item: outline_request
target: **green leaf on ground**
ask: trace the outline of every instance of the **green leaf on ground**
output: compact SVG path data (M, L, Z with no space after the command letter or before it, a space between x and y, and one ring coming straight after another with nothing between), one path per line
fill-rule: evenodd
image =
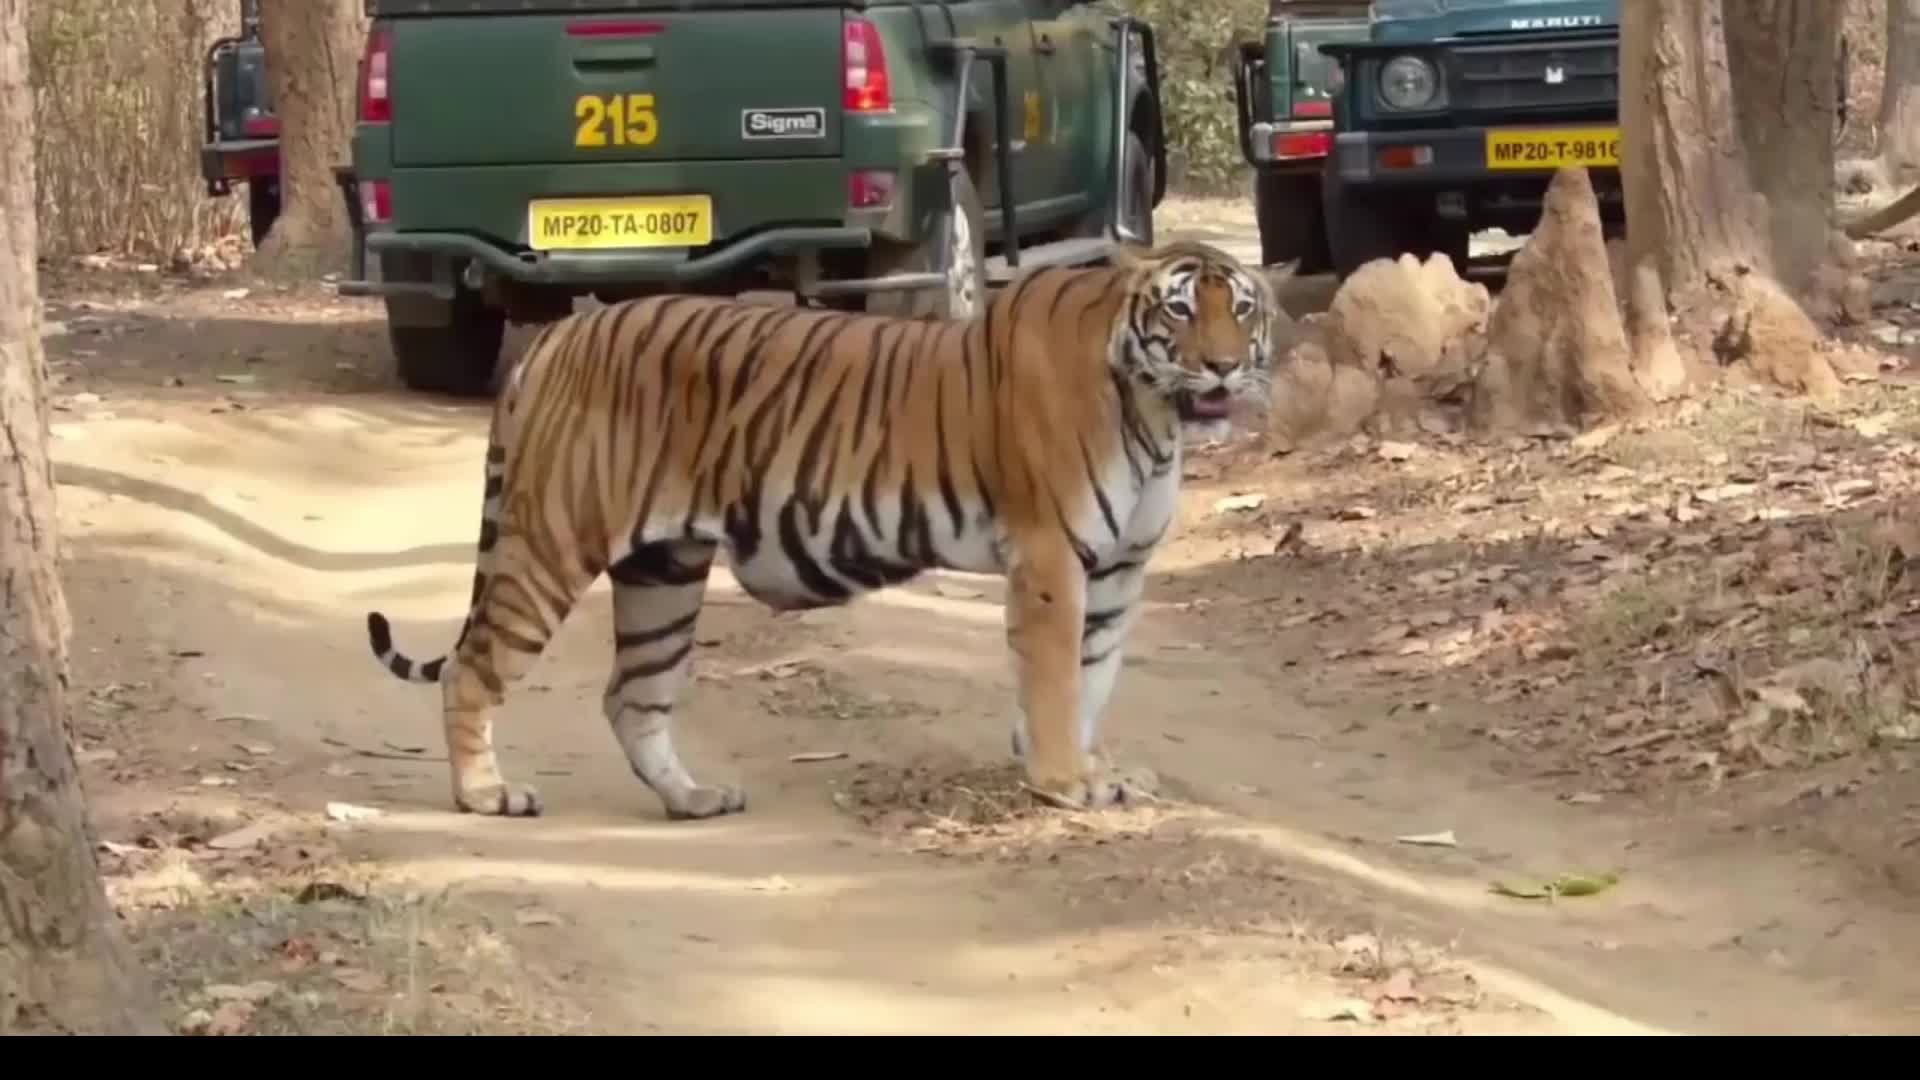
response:
M1596 874L1565 874L1546 882L1511 882L1499 881L1492 884L1491 889L1495 894L1520 899L1548 899L1595 895L1617 884L1619 877L1613 873Z

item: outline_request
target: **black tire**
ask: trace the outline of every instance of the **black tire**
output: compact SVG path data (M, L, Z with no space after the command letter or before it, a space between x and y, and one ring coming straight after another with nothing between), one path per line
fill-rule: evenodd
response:
M1362 199L1351 199L1330 165L1322 174L1321 197L1330 259L1334 273L1343 280L1363 265L1376 259L1394 259L1403 251L1417 250L1419 245L1408 242L1404 214Z
M939 320L968 318L984 308L987 297L984 208L970 177L962 170L953 180L953 217L938 213L923 220L921 241L911 246L891 245L875 246L868 259L869 276L932 270L936 264L939 229L954 226L956 242L963 236L966 241L954 250L955 264L950 267L948 288L880 291L867 294L864 307L868 313Z
M249 230L252 243L256 251L267 237L281 210L280 185L276 177L250 180L247 184L248 196Z
M1421 252L1423 259L1428 252L1442 252L1452 260L1457 274L1464 278L1468 274L1470 256L1471 232L1466 222L1436 220L1429 225L1426 252Z
M503 310L485 305L476 294L458 287L451 308L452 321L439 325L416 325L396 320L396 307L409 302L404 298L387 298L388 332L398 377L410 390L469 398L487 397L493 393L495 373L502 348L506 319Z
M1285 174L1260 171L1254 176L1254 204L1261 245L1262 265L1273 265L1299 259L1296 274L1325 273L1331 266L1326 215L1323 208L1320 177L1310 173Z

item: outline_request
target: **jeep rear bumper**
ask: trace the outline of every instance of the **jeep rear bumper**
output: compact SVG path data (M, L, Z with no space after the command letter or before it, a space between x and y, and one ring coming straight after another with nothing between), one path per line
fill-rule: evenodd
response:
M744 236L693 258L684 249L599 251L512 252L467 233L375 231L356 238L368 257L386 253L406 253L469 262L506 279L526 285L591 288L636 285L682 287L722 278L760 258L827 249L865 249L872 243L872 232L863 226L776 227ZM355 278L339 284L341 295L368 296L429 293L443 299L452 298L452 282L382 281L364 271L373 258L355 259Z

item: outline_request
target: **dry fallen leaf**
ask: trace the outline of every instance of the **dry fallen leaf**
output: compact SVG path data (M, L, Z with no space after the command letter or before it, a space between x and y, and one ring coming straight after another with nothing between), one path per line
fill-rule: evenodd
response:
M331 975L341 985L350 990L363 993L379 993L384 991L387 985L384 977L377 973L363 969L347 967L334 970Z
M1411 845L1422 846L1457 847L1458 841L1452 829L1434 833L1405 835L1396 837L1397 842Z
M325 810L326 815L329 819L339 822L350 822L368 820L381 816L382 812L378 808L366 807L344 802L327 802Z
M538 907L525 907L515 911L515 920L518 925L526 927L553 926L561 924L562 920L557 914Z
M1425 996L1416 988L1412 972L1405 968L1398 968L1373 991L1377 999L1399 1002L1422 1002Z
M1257 510L1264 502L1265 495L1257 493L1249 493L1222 497L1213 504L1213 513L1226 513Z
M207 841L207 846L217 850L238 850L254 847L278 829L278 823L270 821L258 821L244 827L217 836Z
M255 1009L252 1003L242 1000L231 1000L223 1003L211 1012L201 1009L192 1010L180 1021L179 1030L184 1034L194 1036L236 1036L244 1032L251 1023Z
M790 891L794 888L793 884L783 877L776 874L767 878L759 879L749 883L749 888L755 891L776 892Z
M1377 1017L1371 1003L1358 999L1342 999L1306 1006L1300 1015L1305 1019L1329 1022L1342 1021L1352 1021L1371 1024Z
M273 996L279 989L279 984L271 981L262 980L242 985L226 984L214 984L206 986L202 992L209 998L218 1001L240 1001L254 1003L264 1001Z
M809 763L822 762L843 759L849 756L847 751L841 750L831 750L827 751L809 751L794 753L789 756L789 761L795 763Z

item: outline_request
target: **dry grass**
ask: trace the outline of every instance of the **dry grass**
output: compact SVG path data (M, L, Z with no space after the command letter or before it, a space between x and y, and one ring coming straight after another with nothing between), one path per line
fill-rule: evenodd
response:
M1849 387L1845 400L1824 408L1757 390L1728 388L1676 407L1654 422L1580 445L1540 438L1484 445L1435 437L1388 461L1366 437L1299 453L1234 478L1232 490L1263 494L1256 511L1206 513L1189 535L1208 536L1228 559L1192 585L1213 626L1232 619L1282 657L1313 658L1320 683L1376 690L1440 716L1501 717L1476 729L1542 769L1590 773L1600 791L1644 790L1788 771L1888 748L1905 755L1920 747L1920 694L1911 663L1920 649L1920 597L1907 563L1920 555L1920 395L1909 381ZM1298 538L1276 551L1278 535Z
M898 764L860 763L833 797L841 810L915 851L945 855L976 854L1023 858L1042 848L1113 843L1145 838L1164 823L1206 816L1197 809L1160 798L1145 806L1083 814L1064 813L1028 788L1018 764L980 766L951 761Z
M374 867L341 859L322 833L293 824L251 846L221 848L226 823L172 815L151 819L135 845L108 844L102 860L108 888L146 970L156 979L172 1020L183 1033L211 1035L335 1034L557 1034L578 1031L585 1019L538 969L502 935L485 905L443 892L425 893L388 883Z
M237 31L237 5L230 0L62 0L30 5L30 60L35 101L35 150L39 181L37 208L43 254L125 253L163 263L180 250L208 243L233 231L243 208L240 197L210 198L199 176L198 151L202 141L202 64L213 39Z

